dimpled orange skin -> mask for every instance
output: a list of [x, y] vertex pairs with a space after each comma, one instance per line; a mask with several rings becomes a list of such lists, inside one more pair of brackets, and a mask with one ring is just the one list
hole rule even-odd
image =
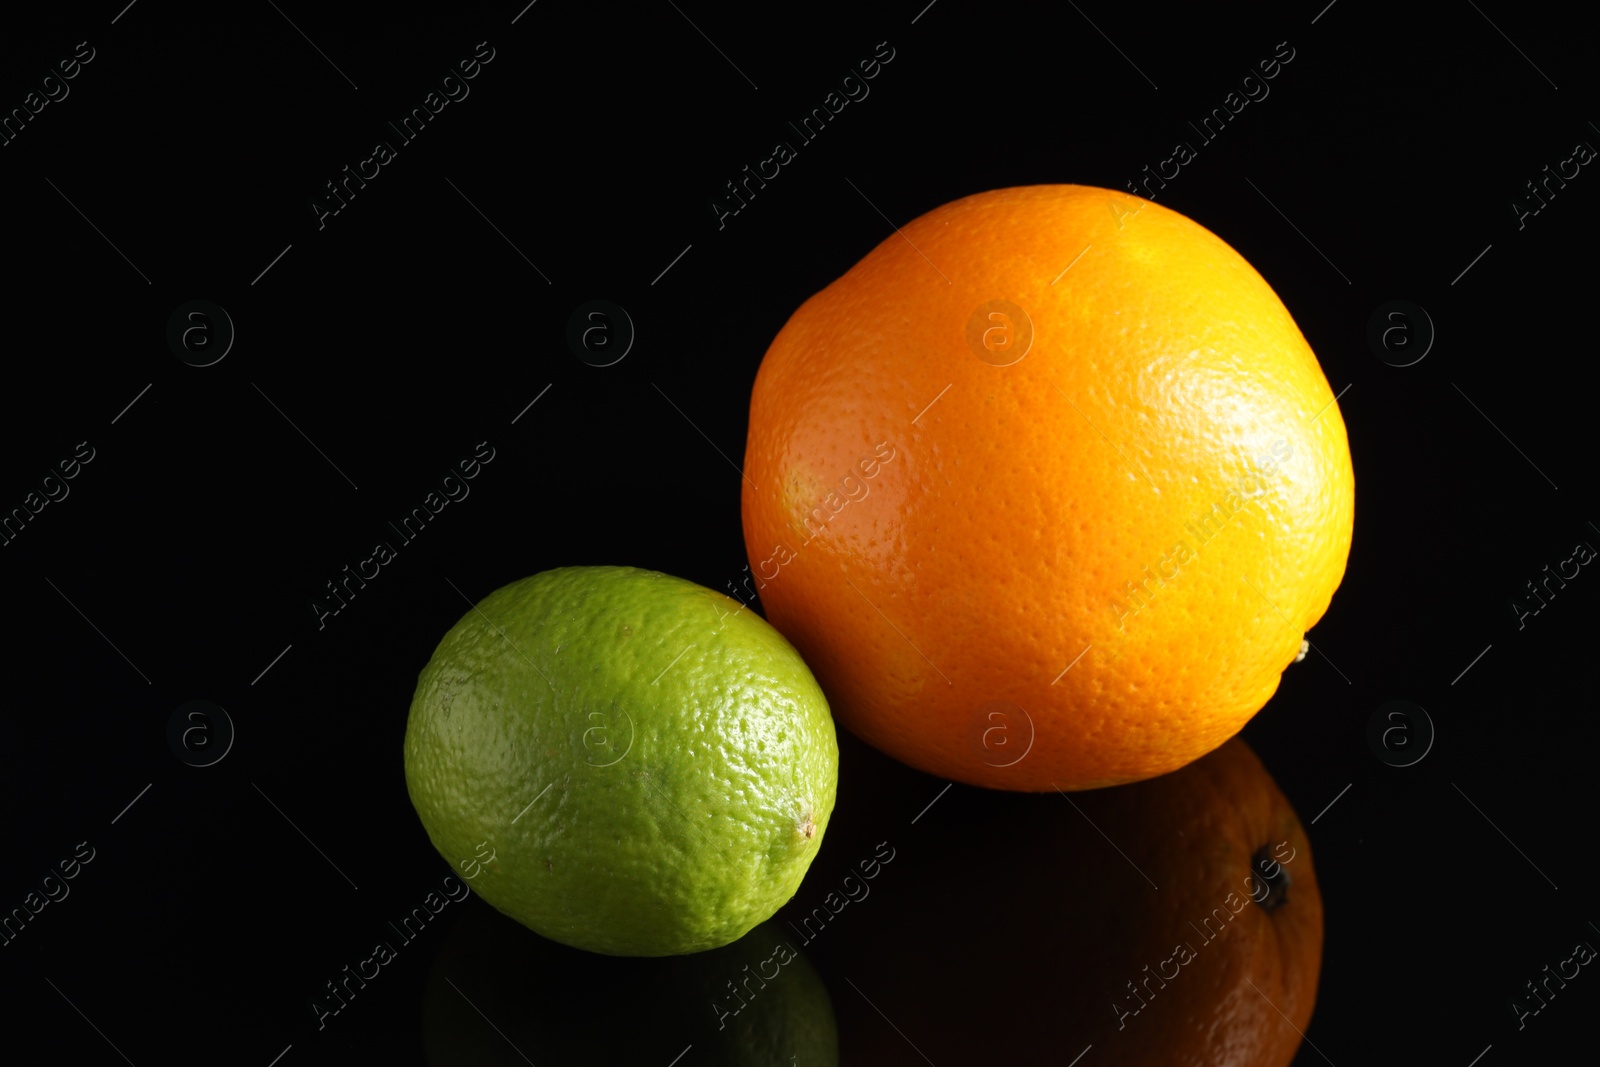
[[[1056, 184], [995, 190], [954, 201], [913, 220], [798, 309], [768, 348], [754, 385], [744, 469], [742, 526], [766, 616], [802, 653], [846, 728], [911, 767], [971, 784], [1019, 791], [1080, 790], [1141, 780], [1174, 770], [1221, 746], [1267, 702], [1344, 575], [1353, 524], [1353, 474], [1344, 423], [1316, 357], [1272, 288], [1237, 252], [1200, 225], [1153, 202], [1101, 188]], [[1001, 299], [1021, 308], [1032, 325], [1031, 347], [1017, 360], [1020, 319], [988, 318], [968, 329], [980, 306]]]

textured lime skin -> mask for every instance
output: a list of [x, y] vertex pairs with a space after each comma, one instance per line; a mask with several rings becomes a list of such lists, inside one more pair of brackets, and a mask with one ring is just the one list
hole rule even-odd
[[828, 702], [798, 653], [774, 628], [736, 601], [677, 577], [628, 567], [571, 567], [543, 572], [492, 592], [446, 634], [418, 679], [404, 742], [407, 789], [432, 843], [486, 902], [540, 934], [573, 947], [613, 955], [660, 956], [702, 951], [731, 943], [777, 911], [795, 892], [819, 847], [835, 801], [838, 749]]

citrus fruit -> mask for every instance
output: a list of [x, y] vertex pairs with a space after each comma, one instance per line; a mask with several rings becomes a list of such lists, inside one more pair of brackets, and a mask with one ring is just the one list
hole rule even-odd
[[1323, 907], [1309, 841], [1291, 805], [1243, 739], [1235, 738], [1201, 760], [1154, 780], [1064, 797], [968, 789], [952, 790], [917, 826], [935, 822], [936, 848], [905, 841], [880, 884], [895, 876], [894, 903], [834, 942], [818, 937], [811, 951], [824, 974], [846, 974], [866, 998], [842, 997], [837, 1004], [842, 1045], [850, 1061], [879, 1065], [940, 1063], [1067, 1064], [1091, 1046], [1083, 1061], [1117, 1067], [1286, 1067], [1294, 1060], [1313, 1014], [1320, 978], [1324, 933]]
[[492, 592], [449, 629], [420, 675], [405, 734], [405, 769], [409, 795], [435, 848], [489, 904], [549, 939], [603, 954], [653, 956], [697, 952], [730, 943], [773, 914], [794, 893], [823, 838], [836, 793], [837, 740], [826, 700], [797, 652], [776, 630], [736, 601], [677, 577], [634, 568], [597, 566], [550, 569]]
[[423, 995], [422, 1034], [426, 1062], [433, 1067], [524, 1067], [528, 1064], [674, 1064], [678, 1067], [834, 1067], [839, 1061], [837, 1024], [829, 991], [786, 927], [776, 922], [763, 922], [733, 944], [698, 954], [657, 958], [618, 958], [583, 952], [540, 938], [488, 907], [470, 905], [450, 931], [433, 962]]
[[797, 646], [824, 687], [839, 722], [871, 744], [925, 772], [992, 788], [1031, 791], [1088, 789], [1149, 778], [1185, 765], [1231, 738], [1269, 699], [1342, 580], [1353, 528], [1353, 476], [1344, 422], [1314, 354], [1269, 284], [1223, 240], [1173, 210], [1127, 195], [1079, 185], [1009, 188], [957, 199], [912, 221], [794, 312], [767, 350], [753, 388], [742, 494], [745, 541], [767, 618]]

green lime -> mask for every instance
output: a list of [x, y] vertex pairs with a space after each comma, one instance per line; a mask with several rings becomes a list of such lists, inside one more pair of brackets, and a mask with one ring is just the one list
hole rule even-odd
[[546, 938], [608, 955], [661, 956], [703, 951], [731, 943], [774, 914], [795, 892], [821, 843], [835, 800], [838, 749], [827, 701], [800, 655], [773, 627], [737, 601], [679, 578], [631, 567], [560, 567], [491, 592], [445, 635], [418, 679], [404, 742], [408, 793], [434, 846], [485, 901]]

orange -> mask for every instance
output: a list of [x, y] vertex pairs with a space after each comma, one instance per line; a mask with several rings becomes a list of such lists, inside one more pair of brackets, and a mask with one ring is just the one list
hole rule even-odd
[[770, 345], [754, 383], [744, 470], [743, 529], [767, 618], [799, 648], [846, 728], [914, 768], [976, 785], [1023, 791], [1080, 790], [1145, 779], [1185, 765], [1228, 740], [1268, 701], [1343, 577], [1353, 524], [1353, 473], [1341, 414], [1314, 354], [1272, 288], [1237, 252], [1197, 223], [1152, 202], [1093, 187], [1054, 185], [1004, 189], [962, 198], [914, 219], [796, 311]]
[[1285, 1067], [1295, 1059], [1313, 1014], [1322, 965], [1324, 915], [1311, 846], [1291, 805], [1243, 739], [1234, 739], [1203, 759], [1162, 778], [1072, 797], [954, 789], [917, 823], [918, 835], [896, 843], [895, 862], [881, 873], [860, 910], [877, 909], [835, 940], [824, 931], [809, 948], [825, 976], [844, 975], [861, 991], [836, 998], [841, 1046], [849, 1063], [1067, 1065], [1092, 1044], [1079, 1067]]

